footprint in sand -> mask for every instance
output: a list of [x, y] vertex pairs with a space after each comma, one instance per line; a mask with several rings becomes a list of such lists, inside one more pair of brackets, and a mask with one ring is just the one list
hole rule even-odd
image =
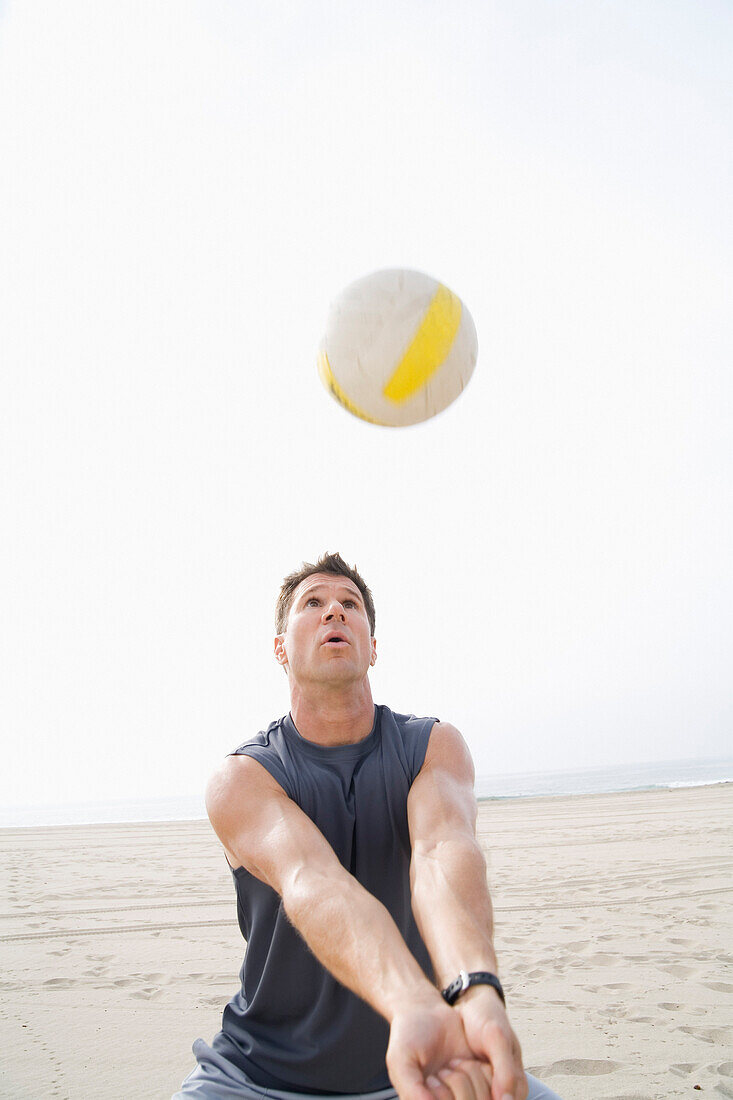
[[697, 1070], [700, 1068], [700, 1063], [680, 1063], [670, 1065], [670, 1070], [678, 1076], [684, 1077]]
[[162, 991], [158, 988], [150, 987], [131, 993], [132, 998], [147, 1000], [151, 1000], [160, 995]]
[[[674, 1001], [660, 1001], [657, 1005], [657, 1009], [663, 1009], [667, 1012], [682, 1012], [682, 1005]], [[701, 1008], [699, 1004], [685, 1004], [685, 1014], [689, 1016], [703, 1016], [709, 1010]]]
[[[684, 1008], [685, 1015], [697, 1015], [702, 1016], [706, 1014], [707, 1010], [703, 1007], [699, 1006], [685, 1005]], [[665, 1010], [666, 1011], [679, 1012], [683, 1010], [681, 1005], [679, 1003], [669, 1002], [661, 1002], [657, 1007]]]
[[700, 972], [698, 969], [678, 964], [658, 967], [661, 970], [678, 978], [688, 978], [696, 975]]
[[701, 983], [707, 988], [717, 992], [733, 993], [733, 984], [721, 982], [713, 982], [711, 983]]
[[623, 1067], [623, 1063], [612, 1061], [584, 1059], [566, 1059], [555, 1062], [544, 1068], [543, 1073], [547, 1075], [594, 1076], [612, 1073]]
[[717, 1072], [721, 1076], [733, 1078], [733, 1062], [725, 1062], [712, 1069], [713, 1072]]
[[677, 1029], [701, 1041], [708, 1043], [729, 1043], [731, 1039], [731, 1029], [727, 1028], [683, 1026]]
[[612, 1097], [606, 1100], [649, 1100], [648, 1094], [633, 1093], [631, 1094], [615, 1095]]

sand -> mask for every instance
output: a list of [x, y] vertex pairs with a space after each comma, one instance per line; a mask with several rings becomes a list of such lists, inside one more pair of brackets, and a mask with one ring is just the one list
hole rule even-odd
[[[660, 1100], [704, 1094], [733, 1098], [733, 922], [731, 915], [733, 852], [733, 786], [482, 803], [479, 832], [487, 853], [496, 913], [496, 938], [511, 1016], [522, 1043], [527, 1067], [567, 1100]], [[0, 1095], [18, 1100], [50, 1098], [81, 1100], [167, 1100], [193, 1064], [189, 1046], [198, 1035], [210, 1040], [219, 1025], [222, 1007], [235, 988], [242, 954], [231, 878], [208, 822], [2, 829], [2, 881], [0, 1015], [1, 1042]]]

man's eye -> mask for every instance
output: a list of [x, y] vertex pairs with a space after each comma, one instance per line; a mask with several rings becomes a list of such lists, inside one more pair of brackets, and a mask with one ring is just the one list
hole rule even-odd
[[310, 597], [306, 602], [306, 606], [313, 604], [317, 605], [319, 601], [314, 597]]
[[344, 601], [344, 606], [356, 607], [356, 602], [353, 600], [348, 599]]

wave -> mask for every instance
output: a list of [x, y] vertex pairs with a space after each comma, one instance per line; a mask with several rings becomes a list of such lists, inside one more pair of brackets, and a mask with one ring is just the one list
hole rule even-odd
[[719, 779], [697, 780], [687, 780], [673, 781], [665, 785], [668, 789], [685, 788], [690, 787], [705, 786], [724, 785], [733, 783], [733, 777], [724, 777]]

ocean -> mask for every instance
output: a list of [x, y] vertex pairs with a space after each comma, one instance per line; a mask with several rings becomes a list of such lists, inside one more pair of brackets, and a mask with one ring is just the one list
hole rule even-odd
[[[601, 793], [651, 789], [671, 789], [733, 782], [733, 758], [641, 763], [565, 771], [528, 772], [477, 776], [476, 792], [479, 799], [497, 799]], [[0, 807], [0, 827], [25, 827], [59, 825], [194, 820], [206, 818], [202, 794], [149, 799], [50, 805]]]
[[476, 792], [479, 799], [606, 793], [640, 790], [681, 788], [733, 782], [733, 758], [650, 762], [564, 771], [531, 772], [490, 776], [476, 776]]

